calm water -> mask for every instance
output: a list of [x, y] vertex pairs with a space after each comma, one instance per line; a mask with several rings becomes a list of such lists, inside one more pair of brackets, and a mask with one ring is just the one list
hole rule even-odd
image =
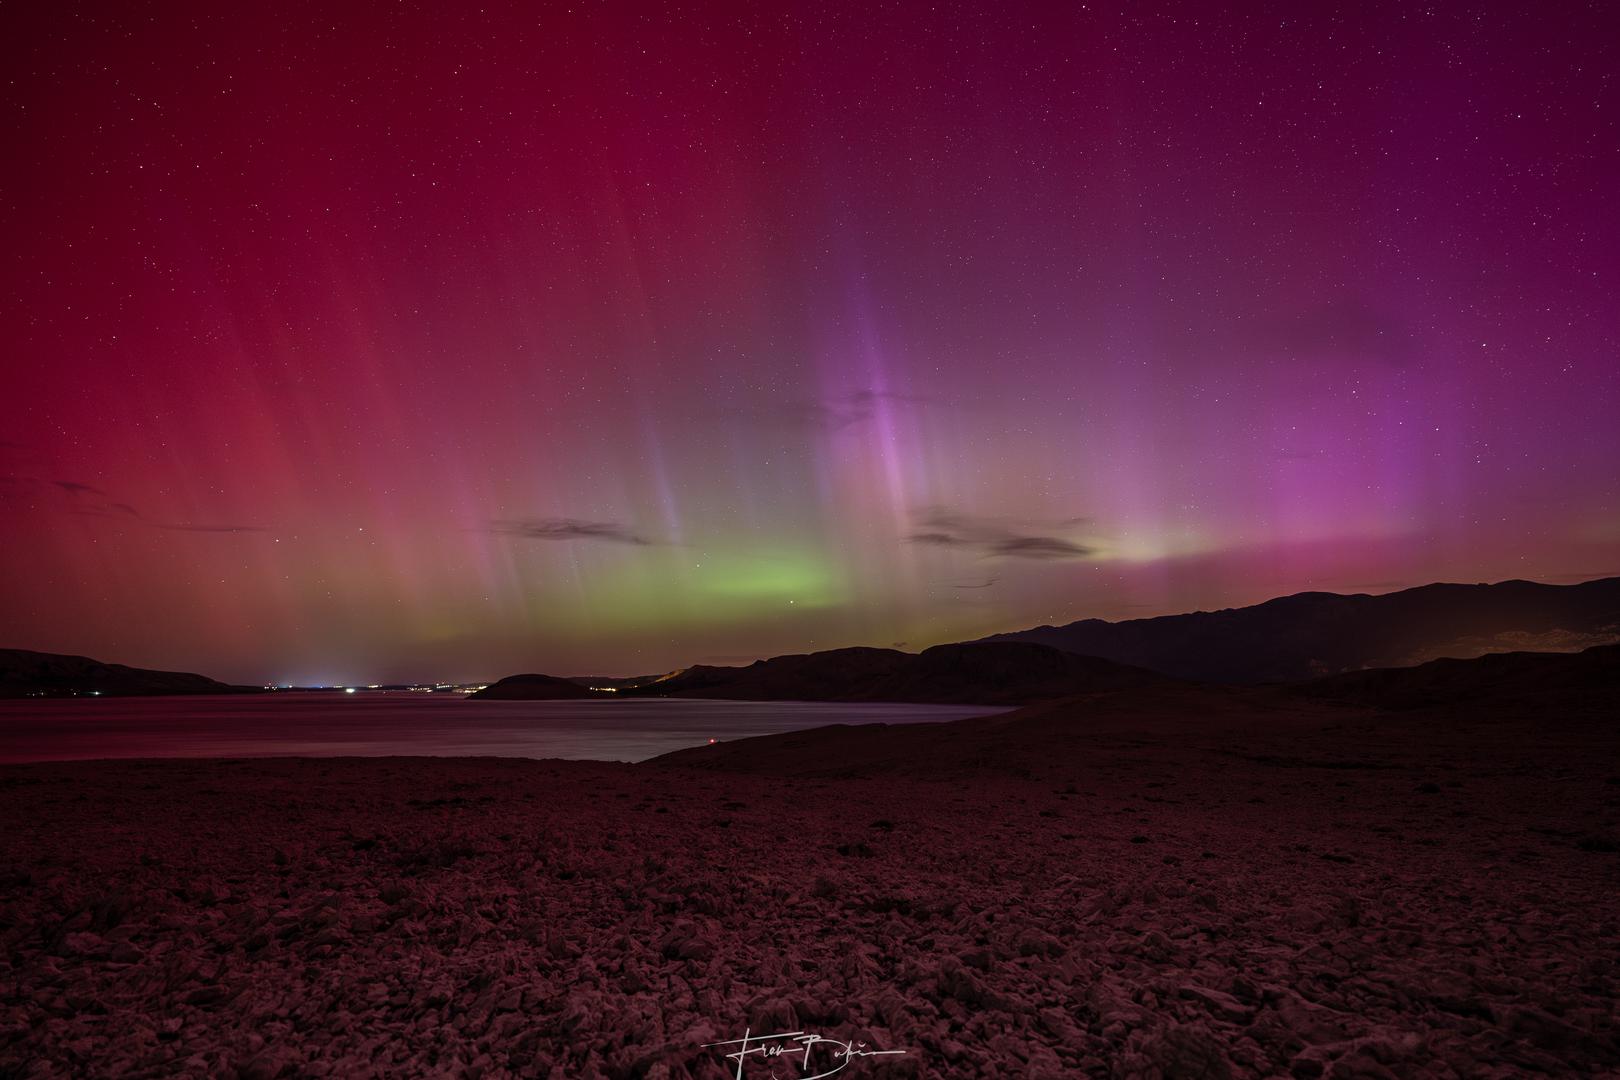
[[920, 705], [674, 700], [527, 702], [471, 701], [455, 694], [396, 693], [299, 693], [206, 697], [65, 699], [0, 702], [0, 762], [121, 758], [290, 756], [475, 755], [637, 761], [718, 738], [724, 740], [836, 724], [938, 722], [1005, 711], [998, 708]]

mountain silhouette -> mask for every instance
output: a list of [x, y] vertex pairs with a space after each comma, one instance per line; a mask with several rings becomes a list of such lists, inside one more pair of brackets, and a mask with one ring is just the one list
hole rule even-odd
[[1440, 660], [1414, 668], [1365, 671], [1293, 685], [1242, 686], [1169, 681], [1043, 700], [1006, 713], [939, 723], [833, 725], [688, 748], [654, 758], [647, 764], [784, 776], [855, 777], [956, 777], [997, 773], [1028, 777], [1055, 769], [1090, 770], [1103, 783], [1108, 757], [1157, 744], [1156, 754], [1216, 754], [1235, 763], [1258, 763], [1274, 769], [1389, 770], [1399, 775], [1412, 755], [1446, 745], [1460, 752], [1512, 755], [1528, 731], [1541, 729], [1596, 746], [1611, 738], [1620, 698], [1620, 645], [1595, 647], [1576, 654], [1499, 653], [1468, 660]]
[[1566, 708], [1572, 702], [1597, 701], [1620, 707], [1620, 645], [1596, 646], [1575, 654], [1520, 652], [1490, 654], [1469, 660], [1441, 659], [1410, 668], [1376, 669], [1326, 677], [1296, 686], [1293, 691], [1300, 697], [1366, 706], [1389, 711], [1409, 711], [1486, 703], [1493, 709], [1518, 708], [1529, 702]]
[[470, 699], [509, 700], [558, 700], [587, 698], [601, 696], [574, 681], [541, 674], [530, 673], [506, 677], [470, 695]]
[[1492, 584], [1433, 584], [1382, 595], [1306, 592], [1247, 607], [1115, 622], [1094, 619], [989, 636], [984, 642], [1029, 642], [1145, 668], [1178, 678], [1225, 683], [1291, 682], [1371, 668], [1412, 666], [1443, 657], [1465, 659], [1502, 651], [1570, 651], [1620, 641], [1620, 577], [1563, 586], [1515, 580]]
[[1017, 704], [1063, 696], [1152, 685], [1169, 681], [1148, 671], [1029, 643], [948, 643], [914, 655], [890, 649], [851, 648], [775, 657], [744, 667], [696, 666], [621, 693], [642, 696], [674, 696], [741, 700], [880, 701], [949, 704]]
[[3, 648], [0, 652], [0, 698], [91, 696], [131, 696], [234, 693], [255, 692], [260, 688], [231, 686], [197, 674], [144, 669], [105, 663], [86, 657]]

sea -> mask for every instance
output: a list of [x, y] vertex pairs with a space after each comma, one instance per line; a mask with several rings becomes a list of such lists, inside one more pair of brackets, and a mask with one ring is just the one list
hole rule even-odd
[[634, 762], [715, 740], [730, 740], [837, 724], [904, 724], [940, 722], [1007, 711], [996, 707], [875, 703], [749, 702], [688, 699], [597, 700], [541, 702], [472, 700], [458, 694], [432, 694], [408, 691], [343, 693], [281, 691], [247, 695], [137, 698], [91, 697], [0, 701], [0, 763], [64, 760], [308, 756], [493, 756]]

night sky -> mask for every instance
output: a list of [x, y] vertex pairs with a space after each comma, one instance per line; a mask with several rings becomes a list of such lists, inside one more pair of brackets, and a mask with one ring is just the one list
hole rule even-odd
[[1620, 18], [1606, 5], [1256, 5], [1243, 15], [1115, 5], [472, 5], [7, 5], [0, 22], [5, 54], [4, 347], [0, 442], [0, 644], [275, 683], [479, 679], [521, 671], [618, 675], [852, 644], [922, 646], [1030, 625], [1244, 604], [1296, 590], [1383, 591], [1433, 580], [1575, 580], [1620, 571]]

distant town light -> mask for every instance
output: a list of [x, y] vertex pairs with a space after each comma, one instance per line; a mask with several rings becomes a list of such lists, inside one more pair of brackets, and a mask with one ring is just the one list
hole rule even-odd
[[346, 687], [344, 692], [348, 694], [353, 694], [357, 692], [355, 687]]

